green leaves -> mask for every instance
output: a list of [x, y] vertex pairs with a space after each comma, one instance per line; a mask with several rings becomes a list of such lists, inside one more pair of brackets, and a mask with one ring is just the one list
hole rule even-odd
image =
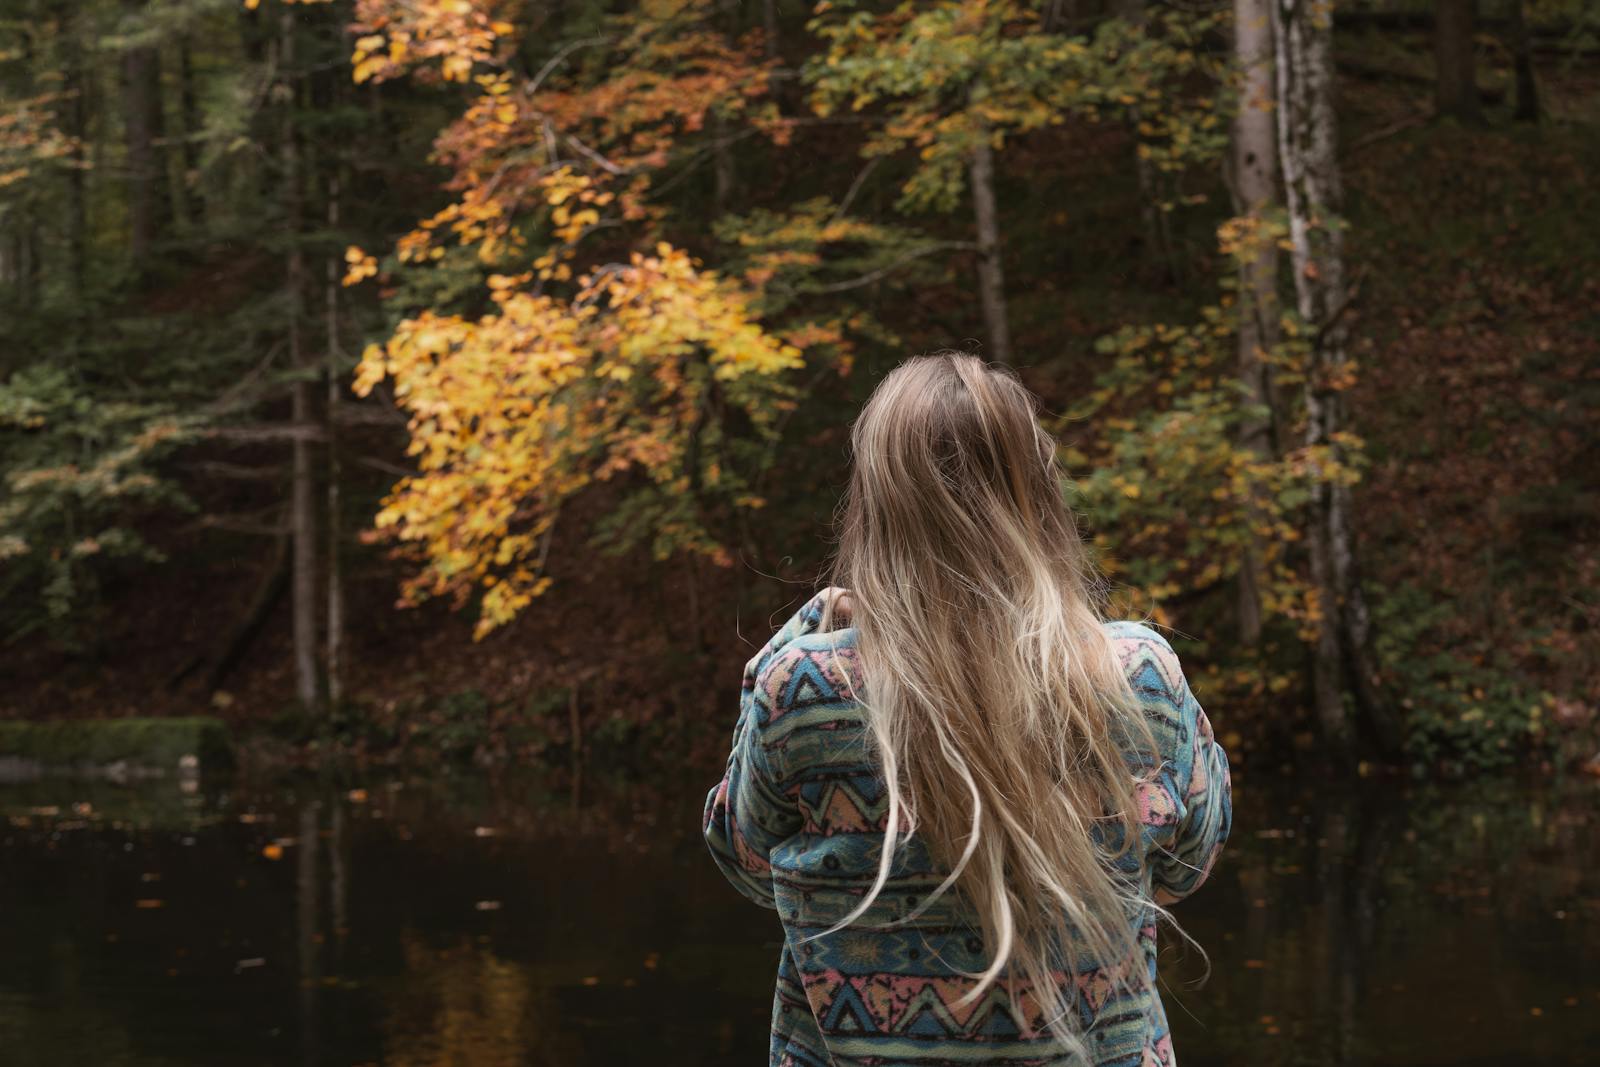
[[965, 167], [978, 137], [989, 136], [996, 148], [1013, 137], [1072, 119], [1125, 122], [1139, 137], [1139, 152], [1163, 172], [1174, 172], [1215, 157], [1226, 144], [1226, 123], [1214, 95], [1181, 91], [1181, 84], [1199, 75], [1220, 83], [1224, 71], [1201, 50], [1200, 41], [1217, 20], [1179, 12], [1164, 13], [1140, 27], [1114, 19], [1102, 23], [1092, 38], [1045, 32], [1037, 9], [1009, 0], [904, 4], [882, 15], [825, 4], [809, 25], [827, 47], [804, 66], [803, 77], [813, 87], [812, 105], [819, 115], [868, 112], [877, 120], [861, 152], [866, 158], [911, 150], [918, 163], [902, 187], [901, 211], [953, 211], [966, 187]]
[[0, 498], [0, 593], [9, 610], [8, 629], [14, 637], [45, 627], [65, 643], [73, 642], [81, 610], [95, 606], [98, 571], [117, 559], [160, 559], [159, 554], [130, 525], [135, 518], [158, 507], [189, 507], [186, 497], [157, 474], [157, 462], [186, 436], [186, 424], [161, 405], [111, 400], [89, 393], [57, 366], [37, 364], [18, 371], [0, 387], [0, 466], [5, 472]]

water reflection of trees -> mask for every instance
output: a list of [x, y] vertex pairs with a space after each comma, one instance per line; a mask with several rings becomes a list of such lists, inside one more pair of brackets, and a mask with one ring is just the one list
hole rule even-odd
[[[60, 1062], [205, 1062], [236, 1033], [258, 1034], [262, 1047], [236, 1053], [241, 1062], [539, 1065], [627, 1062], [639, 1042], [654, 1039], [682, 1062], [732, 1065], [760, 1052], [778, 936], [769, 915], [739, 906], [704, 857], [695, 816], [674, 811], [675, 794], [646, 791], [601, 808], [597, 788], [574, 816], [568, 795], [519, 797], [512, 786], [469, 783], [463, 796], [444, 781], [393, 788], [304, 788], [298, 795], [237, 793], [160, 830], [126, 828], [121, 811], [100, 823], [77, 816], [65, 799], [41, 798], [63, 814], [8, 823], [16, 846], [0, 852], [0, 902], [24, 917], [9, 930], [9, 971], [0, 970], [0, 1063], [33, 1062], [40, 1050], [69, 1050]], [[1600, 956], [1600, 823], [1595, 783], [1330, 790], [1239, 780], [1235, 835], [1210, 885], [1179, 907], [1179, 917], [1210, 953], [1215, 973], [1203, 990], [1183, 986], [1199, 965], [1162, 967], [1179, 1048], [1188, 1067], [1219, 1063], [1420, 1065], [1471, 1062], [1575, 1064], [1600, 1035], [1592, 961]], [[164, 897], [161, 909], [135, 910], [142, 896]]]
[[[1600, 950], [1593, 908], [1584, 923], [1579, 915], [1600, 891], [1600, 874], [1587, 858], [1600, 853], [1593, 786], [1529, 791], [1508, 782], [1469, 787], [1382, 788], [1309, 794], [1276, 789], [1273, 796], [1251, 797], [1241, 788], [1241, 813], [1225, 864], [1179, 917], [1210, 953], [1215, 970], [1210, 984], [1196, 992], [1177, 981], [1173, 1022], [1187, 1061], [1232, 1063], [1247, 1050], [1251, 1063], [1412, 1064], [1456, 1062], [1460, 1059], [1549, 1049], [1548, 1063], [1569, 1063], [1572, 1027], [1596, 1007], [1591, 978], [1579, 969]], [[1541, 1025], [1540, 1003], [1573, 1009], [1572, 1017]], [[1193, 976], [1200, 967], [1190, 958], [1177, 971]]]
[[500, 959], [487, 947], [464, 940], [438, 948], [414, 931], [404, 931], [402, 937], [405, 971], [393, 984], [383, 1021], [384, 1063], [396, 1067], [466, 1067], [508, 1065], [573, 1064], [581, 1061], [579, 1046], [571, 1034], [563, 1034], [551, 992], [536, 985], [526, 965]]
[[[354, 986], [369, 989], [385, 1066], [420, 1067], [568, 1064], [582, 1061], [580, 1040], [557, 1011], [556, 997], [571, 973], [552, 983], [545, 967], [499, 956], [485, 935], [439, 925], [437, 912], [413, 917], [405, 906], [392, 911], [372, 894], [386, 891], [395, 877], [404, 877], [413, 897], [418, 889], [436, 893], [441, 885], [482, 882], [486, 872], [451, 852], [453, 844], [480, 837], [484, 811], [467, 808], [465, 822], [418, 803], [416, 794], [386, 810], [351, 804], [344, 794], [324, 790], [298, 797], [294, 887], [300, 1059], [306, 1067], [331, 1061], [330, 1056], [350, 1043], [350, 1020], [339, 1015], [350, 1000], [337, 994]], [[353, 886], [356, 908], [379, 909], [382, 929], [361, 931], [367, 950], [373, 932], [389, 943], [379, 951], [386, 959], [380, 973], [370, 975], [371, 961], [350, 951]], [[421, 869], [403, 875], [394, 850], [397, 843]], [[506, 857], [517, 867], [531, 857], [523, 848]], [[526, 890], [538, 894], [537, 870], [527, 872]], [[526, 828], [526, 812], [505, 822]], [[387, 949], [398, 941], [397, 962]], [[468, 845], [471, 855], [485, 846]]]

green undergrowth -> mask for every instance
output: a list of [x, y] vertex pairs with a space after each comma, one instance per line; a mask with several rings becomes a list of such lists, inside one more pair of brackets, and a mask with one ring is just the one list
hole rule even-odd
[[232, 739], [226, 726], [220, 720], [204, 717], [67, 720], [54, 722], [0, 721], [0, 754], [38, 763], [49, 769], [100, 767], [121, 763], [174, 771], [185, 756], [195, 756], [204, 769], [226, 768], [234, 763]]

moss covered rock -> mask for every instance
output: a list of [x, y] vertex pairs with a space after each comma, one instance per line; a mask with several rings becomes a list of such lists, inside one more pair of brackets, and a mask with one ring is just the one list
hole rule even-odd
[[203, 717], [176, 718], [131, 718], [45, 722], [0, 721], [0, 758], [9, 757], [52, 770], [96, 770], [118, 765], [173, 772], [190, 766], [185, 757], [194, 757], [200, 769], [213, 770], [233, 766], [233, 747], [227, 727], [218, 719]]

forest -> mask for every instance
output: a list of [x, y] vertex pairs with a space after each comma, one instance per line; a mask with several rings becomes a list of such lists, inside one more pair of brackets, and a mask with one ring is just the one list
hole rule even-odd
[[879, 377], [909, 354], [959, 347], [1013, 367], [1042, 400], [1070, 478], [1063, 486], [1111, 588], [1110, 613], [1167, 626], [1226, 744], [1244, 769], [1329, 760], [1350, 772], [1450, 776], [1513, 768], [1600, 767], [1600, 24], [1586, 0], [933, 0], [881, 3], [851, 0], [6, 0], [0, 22], [0, 720], [213, 714], [289, 762], [333, 751], [364, 761], [519, 765], [591, 755], [618, 766], [716, 758], [727, 740], [740, 666], [815, 585], [847, 467], [849, 423]]
[[[960, 349], [1011, 369], [1037, 397], [1112, 619], [1147, 619], [1167, 637], [1225, 755], [1232, 804], [1219, 861], [1158, 935], [1165, 1049], [1190, 1067], [1589, 1065], [1600, 1028], [1600, 250], [1600, 5], [1591, 0], [0, 0], [0, 916], [0, 1060], [124, 1067], [636, 1067], [749, 1067], [771, 1043], [788, 930], [726, 883], [714, 832], [745, 663], [826, 579], [857, 414], [877, 383], [910, 355]], [[900, 1031], [942, 1019], [901, 995]]]

